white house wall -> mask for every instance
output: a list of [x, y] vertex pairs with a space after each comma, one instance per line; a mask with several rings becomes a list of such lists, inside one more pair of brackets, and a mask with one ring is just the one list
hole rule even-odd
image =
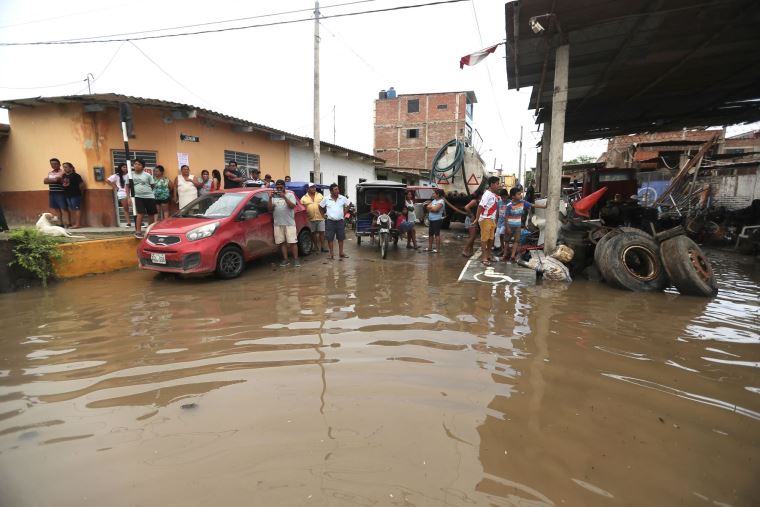
[[[338, 183], [338, 175], [346, 176], [346, 189], [347, 197], [354, 203], [356, 198], [356, 186], [360, 179], [371, 181], [376, 179], [374, 166], [371, 158], [364, 161], [346, 157], [344, 154], [329, 152], [323, 149], [320, 158], [323, 184]], [[293, 181], [310, 181], [310, 173], [313, 169], [313, 151], [311, 147], [290, 145], [290, 174]]]

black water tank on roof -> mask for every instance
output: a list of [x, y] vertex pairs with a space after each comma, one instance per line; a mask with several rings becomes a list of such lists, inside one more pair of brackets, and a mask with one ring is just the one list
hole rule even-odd
[[379, 98], [380, 100], [384, 100], [387, 99], [387, 94], [386, 90], [381, 90], [379, 93]]

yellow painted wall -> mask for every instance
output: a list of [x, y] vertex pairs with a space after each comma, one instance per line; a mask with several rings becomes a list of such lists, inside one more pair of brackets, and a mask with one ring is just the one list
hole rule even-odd
[[105, 273], [127, 268], [136, 268], [138, 264], [136, 249], [140, 241], [130, 236], [122, 238], [78, 242], [59, 245], [58, 247], [63, 253], [62, 258], [54, 263], [54, 270], [57, 278], [72, 278], [90, 274]]
[[[106, 176], [112, 174], [111, 150], [124, 150], [118, 110], [110, 107], [104, 112], [86, 113], [79, 104], [50, 105], [12, 108], [9, 113], [11, 129], [10, 135], [0, 147], [0, 165], [3, 169], [0, 179], [0, 192], [42, 190], [48, 187], [41, 182], [49, 170], [49, 158], [54, 157], [71, 162], [85, 179], [90, 188], [109, 188], [107, 184], [94, 182], [93, 167], [100, 166], [106, 167]], [[178, 174], [177, 152], [188, 153], [192, 175], [200, 176], [201, 169], [224, 169], [224, 149], [260, 155], [262, 174], [270, 173], [275, 179], [289, 174], [289, 144], [285, 141], [271, 141], [266, 133], [247, 133], [233, 132], [231, 124], [204, 118], [164, 121], [172, 112], [167, 109], [133, 107], [135, 137], [130, 139], [130, 150], [158, 151], [158, 162], [166, 168], [168, 176], [173, 177]], [[201, 137], [199, 143], [179, 141], [180, 133]]]
[[[3, 170], [0, 179], [0, 191], [13, 191], [46, 190], [47, 186], [42, 181], [50, 170], [49, 158], [58, 157], [62, 162], [69, 161], [76, 167], [79, 172], [85, 175], [86, 159], [80, 140], [82, 136], [81, 128], [78, 124], [82, 114], [76, 115], [74, 106], [50, 104], [43, 107], [15, 108], [9, 112], [11, 130], [4, 146], [0, 147], [0, 166]], [[82, 106], [76, 106], [80, 111]], [[91, 178], [85, 178], [89, 183]]]

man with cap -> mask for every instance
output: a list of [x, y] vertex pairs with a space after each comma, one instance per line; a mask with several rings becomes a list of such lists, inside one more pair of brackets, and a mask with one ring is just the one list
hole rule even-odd
[[260, 178], [260, 170], [257, 168], [253, 168], [250, 173], [250, 177], [245, 183], [245, 187], [260, 187], [264, 186], [264, 182]]
[[325, 252], [329, 251], [324, 247], [325, 233], [325, 219], [320, 210], [319, 204], [323, 199], [323, 195], [317, 192], [316, 184], [313, 182], [309, 184], [307, 192], [301, 199], [301, 203], [306, 207], [307, 214], [309, 219], [314, 247], [320, 249], [317, 251]]

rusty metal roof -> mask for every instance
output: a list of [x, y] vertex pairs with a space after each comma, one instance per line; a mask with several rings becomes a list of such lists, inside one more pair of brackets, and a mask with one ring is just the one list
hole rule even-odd
[[[286, 140], [308, 143], [313, 143], [313, 139], [220, 113], [191, 105], [164, 100], [129, 96], [112, 93], [62, 96], [52, 97], [37, 97], [21, 99], [0, 100], [0, 107], [10, 109], [24, 107], [38, 107], [51, 104], [76, 104], [91, 105], [98, 104], [118, 108], [119, 103], [128, 103], [136, 106], [157, 108], [188, 112], [193, 111], [202, 116], [244, 127], [250, 127], [254, 130], [264, 133], [280, 136]], [[376, 164], [383, 164], [384, 160], [375, 156], [333, 144], [321, 141], [320, 145], [328, 151], [342, 151], [371, 160]]]
[[532, 86], [530, 109], [536, 110], [538, 124], [550, 119], [554, 74], [554, 50], [562, 38], [556, 24], [540, 21], [547, 26], [545, 32], [537, 35], [530, 29], [529, 18], [553, 13], [570, 45], [570, 62], [565, 142], [631, 133], [676, 130], [686, 127], [703, 127], [759, 121], [760, 115], [760, 2], [748, 0], [519, 0], [505, 4], [508, 88], [515, 89]]

